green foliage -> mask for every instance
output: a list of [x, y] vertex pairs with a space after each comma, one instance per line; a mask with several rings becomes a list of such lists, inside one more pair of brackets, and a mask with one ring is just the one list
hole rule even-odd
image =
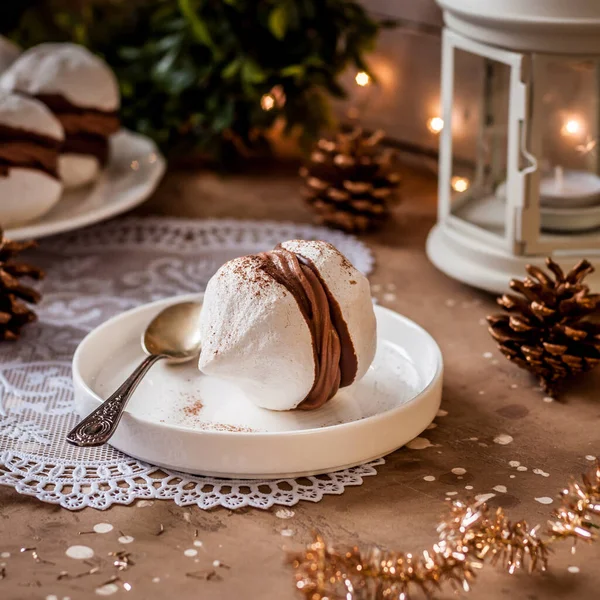
[[[340, 74], [350, 65], [368, 71], [364, 56], [373, 46], [380, 27], [357, 2], [340, 0], [53, 0], [33, 1], [23, 11], [16, 27], [7, 33], [25, 47], [45, 41], [73, 41], [84, 44], [105, 58], [115, 71], [121, 86], [124, 124], [151, 137], [170, 154], [196, 150], [221, 160], [232, 154], [265, 148], [264, 134], [278, 118], [284, 118], [287, 132], [300, 128], [303, 140], [309, 142], [330, 119], [328, 97], [343, 97], [345, 93], [339, 82]], [[270, 111], [261, 109], [261, 97], [272, 92], [276, 103]], [[10, 21], [3, 18], [4, 8], [0, 8], [0, 23]]]

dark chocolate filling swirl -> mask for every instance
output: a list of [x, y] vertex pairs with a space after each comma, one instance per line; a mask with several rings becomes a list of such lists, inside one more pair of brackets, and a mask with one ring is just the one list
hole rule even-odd
[[357, 369], [357, 358], [347, 326], [342, 316], [339, 305], [328, 289], [315, 266], [309, 259], [278, 246], [274, 250], [259, 255], [263, 260], [262, 269], [270, 276], [283, 286], [294, 296], [310, 330], [315, 364], [315, 377], [312, 388], [297, 408], [311, 410], [320, 407], [335, 395], [340, 387], [348, 386], [355, 380]]
[[120, 124], [118, 113], [114, 111], [104, 111], [92, 108], [80, 107], [72, 103], [61, 94], [40, 94], [35, 97], [45, 104], [54, 114], [65, 130], [65, 139], [61, 152], [95, 156], [103, 166], [107, 163], [109, 151], [108, 137], [119, 130]]
[[12, 168], [27, 168], [41, 171], [58, 180], [58, 156], [62, 141], [45, 135], [36, 133], [19, 128], [0, 124], [0, 176], [7, 176]]

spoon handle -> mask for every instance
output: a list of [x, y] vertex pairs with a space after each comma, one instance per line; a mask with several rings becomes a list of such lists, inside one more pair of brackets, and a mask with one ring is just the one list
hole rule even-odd
[[106, 443], [113, 435], [119, 423], [125, 408], [129, 399], [146, 373], [157, 361], [167, 357], [163, 355], [149, 355], [143, 361], [118, 389], [98, 407], [69, 432], [66, 439], [71, 444], [82, 447], [100, 446]]

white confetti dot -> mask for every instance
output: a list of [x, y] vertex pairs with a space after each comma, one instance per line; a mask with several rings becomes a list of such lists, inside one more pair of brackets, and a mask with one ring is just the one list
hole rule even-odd
[[507, 490], [506, 486], [502, 485], [498, 485], [492, 488], [494, 490], [500, 493], [506, 493], [507, 491]]
[[495, 437], [493, 441], [497, 444], [502, 445], [506, 445], [510, 444], [513, 440], [513, 437], [507, 434], [499, 434], [499, 435]]
[[128, 544], [133, 542], [135, 538], [133, 536], [125, 535], [124, 536], [120, 536], [118, 539], [118, 542], [122, 544]]
[[101, 534], [107, 533], [113, 530], [113, 525], [112, 525], [108, 523], [99, 523], [93, 526], [94, 533], [95, 532]]
[[537, 468], [535, 469], [533, 469], [533, 473], [545, 477], [549, 477], [549, 473], [546, 472], [541, 469]]
[[152, 580], [153, 583], [159, 583], [160, 581], [160, 577], [154, 577]]
[[295, 512], [294, 511], [287, 508], [282, 508], [278, 510], [277, 510], [275, 514], [276, 517], [282, 519], [289, 519], [295, 516]]
[[481, 390], [477, 393], [480, 395], [484, 395], [485, 393], [485, 391]]
[[407, 443], [406, 447], [412, 450], [422, 450], [428, 448], [432, 446], [431, 442], [427, 438], [421, 437], [417, 437]]
[[516, 475], [512, 474], [508, 477], [510, 477], [512, 479], [516, 478]]
[[445, 302], [446, 306], [449, 307], [454, 307], [456, 304], [456, 300], [452, 299], [447, 299]]
[[9, 558], [11, 556], [10, 552], [2, 552], [0, 555], [1, 558]]
[[191, 513], [186, 511], [182, 515], [185, 522], [191, 523]]
[[396, 300], [396, 294], [392, 293], [385, 293], [383, 296], [383, 300], [387, 302], [392, 302]]
[[126, 582], [124, 583], [123, 584], [123, 588], [127, 591], [131, 591], [132, 587], [130, 583]]
[[467, 490], [473, 490], [473, 486], [469, 485], [466, 485], [465, 488]]
[[520, 466], [520, 461], [512, 460], [513, 461], [509, 461], [509, 466], [515, 468]]
[[58, 600], [58, 597], [56, 595], [52, 594], [46, 596], [46, 600]]
[[66, 551], [66, 555], [71, 558], [79, 560], [83, 560], [90, 559], [94, 556], [94, 552], [92, 548], [86, 546], [80, 545], [76, 545], [69, 547]]
[[452, 473], [456, 475], [463, 475], [467, 472], [465, 468], [460, 467], [456, 467], [452, 469]]
[[484, 358], [489, 359], [493, 357], [493, 356], [492, 352], [487, 351], [489, 352], [484, 352], [483, 355]]
[[543, 504], [551, 504], [553, 501], [553, 499], [549, 497], [536, 497], [535, 500], [540, 503]]
[[139, 500], [136, 504], [137, 507], [141, 507], [140, 508], [153, 506], [154, 502], [153, 501], [143, 500]]
[[193, 557], [197, 556], [198, 552], [195, 548], [189, 548], [191, 549], [187, 549], [184, 551], [184, 555], [187, 557]]
[[96, 588], [95, 593], [101, 596], [109, 596], [115, 594], [119, 589], [117, 585], [113, 583], [109, 583]]
[[596, 457], [592, 455], [587, 455], [585, 456], [586, 460], [591, 461], [597, 460], [596, 459]]
[[547, 403], [551, 403], [555, 401], [554, 400], [552, 397], [546, 396], [543, 398], [543, 402]]
[[448, 415], [448, 411], [447, 411], [443, 409], [439, 409], [436, 415], [438, 417], [444, 417]]
[[429, 475], [423, 477], [424, 480], [430, 482], [435, 481], [435, 476]]
[[484, 494], [479, 494], [475, 496], [475, 499], [480, 502], [486, 502], [492, 498], [496, 496], [496, 494], [492, 493], [488, 493]]
[[199, 540], [195, 540], [193, 543], [194, 546], [199, 547], [203, 547], [203, 542]]
[[516, 384], [511, 384], [510, 387], [512, 389], [517, 389], [518, 387], [518, 385]]
[[576, 566], [569, 566], [567, 569], [569, 573], [571, 573], [576, 574], [580, 572], [580, 568]]
[[285, 537], [291, 537], [295, 534], [294, 530], [288, 528], [280, 531], [280, 534]]
[[453, 496], [458, 494], [458, 492], [456, 491], [448, 491], [450, 492], [446, 492], [446, 496]]
[[468, 438], [468, 441], [478, 441], [479, 438], [475, 437], [472, 437]]
[[526, 466], [519, 466], [518, 468], [517, 466], [517, 471], [522, 472], [524, 472], [528, 470]]
[[221, 561], [219, 560], [214, 560], [213, 563], [213, 567], [217, 568], [221, 566]]

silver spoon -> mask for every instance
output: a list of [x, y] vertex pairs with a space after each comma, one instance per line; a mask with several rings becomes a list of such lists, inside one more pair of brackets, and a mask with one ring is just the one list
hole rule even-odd
[[67, 436], [67, 442], [80, 447], [97, 446], [105, 444], [114, 434], [129, 399], [148, 370], [161, 359], [166, 359], [173, 363], [182, 363], [190, 360], [199, 355], [201, 347], [199, 332], [199, 320], [202, 304], [195, 302], [184, 302], [167, 307], [154, 318], [143, 333], [141, 341], [144, 352], [148, 355], [123, 384], [95, 410], [79, 423]]

